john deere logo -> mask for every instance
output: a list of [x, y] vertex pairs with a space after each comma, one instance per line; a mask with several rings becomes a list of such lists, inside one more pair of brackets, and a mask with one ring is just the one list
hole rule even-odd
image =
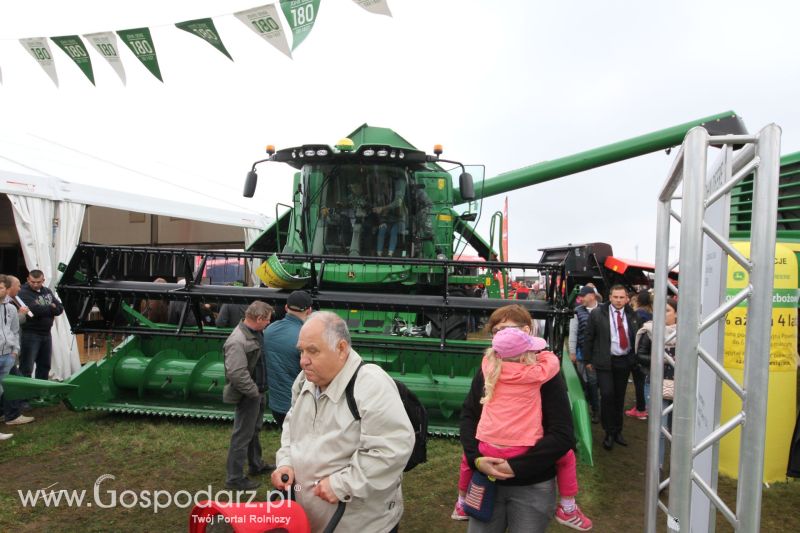
[[735, 271], [733, 274], [733, 279], [736, 281], [743, 281], [745, 278], [745, 273], [742, 271]]
[[350, 279], [355, 279], [356, 275], [354, 271], [348, 271], [347, 273], [347, 277]]

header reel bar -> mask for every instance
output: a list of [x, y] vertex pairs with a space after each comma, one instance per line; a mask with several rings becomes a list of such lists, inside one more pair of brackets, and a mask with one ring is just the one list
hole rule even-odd
[[[198, 284], [206, 261], [211, 257], [263, 259], [269, 254], [253, 252], [232, 252], [134, 247], [111, 247], [80, 244], [57, 287], [74, 332], [112, 332], [116, 333], [226, 338], [228, 330], [202, 326], [200, 309], [203, 304], [245, 304], [259, 299], [282, 310], [290, 292], [273, 288]], [[443, 294], [410, 294], [392, 293], [389, 299], [386, 293], [357, 293], [339, 290], [327, 290], [317, 286], [310, 289], [315, 308], [375, 311], [437, 313], [447, 316], [466, 313], [486, 314], [513, 301], [451, 295], [446, 285]], [[479, 262], [401, 258], [355, 258], [339, 256], [316, 256], [300, 254], [280, 254], [281, 258], [313, 264], [395, 264], [437, 268], [447, 271], [460, 267], [511, 268], [543, 271], [554, 277], [559, 269], [551, 265], [521, 263]], [[178, 325], [154, 324], [135, 311], [137, 303], [144, 299], [184, 302], [183, 315]], [[566, 307], [545, 301], [527, 300], [512, 300], [528, 309], [535, 318], [546, 318], [572, 314]], [[157, 276], [173, 278], [179, 275], [186, 278], [186, 284], [139, 281], [134, 279], [151, 279]], [[198, 327], [184, 327], [188, 311], [195, 314]], [[195, 264], [200, 264], [196, 272], [190, 268]]]

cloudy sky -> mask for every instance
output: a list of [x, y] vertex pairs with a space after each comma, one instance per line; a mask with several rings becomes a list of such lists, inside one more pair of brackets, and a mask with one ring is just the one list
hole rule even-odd
[[[782, 154], [800, 151], [800, 123], [798, 54], [800, 35], [793, 27], [800, 11], [795, 2], [679, 1], [657, 3], [615, 0], [570, 2], [445, 0], [389, 0], [393, 18], [368, 13], [349, 0], [322, 0], [315, 28], [289, 60], [229, 14], [261, 4], [257, 1], [186, 0], [118, 2], [41, 0], [37, 2], [4, 2], [0, 8], [0, 118], [0, 169], [15, 168], [15, 162], [49, 173], [140, 192], [178, 196], [181, 190], [194, 189], [226, 209], [241, 206], [273, 216], [275, 203], [290, 201], [290, 173], [276, 166], [262, 168], [259, 190], [252, 201], [240, 198], [244, 175], [268, 142], [283, 147], [312, 142], [333, 144], [362, 123], [393, 128], [416, 146], [430, 151], [435, 142], [445, 145], [445, 157], [485, 166], [487, 176], [582, 151], [727, 110], [739, 112], [752, 132], [773, 121], [783, 128]], [[509, 193], [511, 260], [538, 260], [537, 248], [592, 241], [609, 242], [619, 256], [653, 261], [656, 196], [673, 158], [662, 152]], [[91, 49], [96, 88], [52, 42], [60, 83], [58, 89], [18, 42], [19, 38], [108, 31], [150, 26], [165, 83], [157, 81], [126, 48], [121, 53], [128, 80], [124, 87], [112, 69]], [[212, 16], [234, 62], [199, 39], [172, 26], [175, 22]], [[502, 196], [484, 201], [484, 222], [502, 205]], [[141, 179], [115, 176], [112, 165], [136, 170]], [[90, 163], [105, 160], [102, 174]]]

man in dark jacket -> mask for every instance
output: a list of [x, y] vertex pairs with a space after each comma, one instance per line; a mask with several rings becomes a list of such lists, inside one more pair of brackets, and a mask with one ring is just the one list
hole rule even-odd
[[598, 423], [600, 410], [598, 381], [596, 371], [587, 371], [583, 356], [583, 349], [590, 313], [598, 306], [596, 290], [593, 286], [586, 285], [580, 290], [579, 295], [583, 302], [575, 308], [575, 315], [569, 322], [569, 338], [568, 345], [570, 358], [575, 365], [584, 387], [585, 394], [589, 402], [592, 412], [591, 419], [592, 423]]
[[615, 442], [623, 446], [628, 446], [622, 435], [624, 402], [628, 379], [635, 356], [635, 335], [639, 328], [636, 314], [628, 304], [629, 298], [626, 289], [621, 285], [614, 285], [611, 289], [608, 303], [599, 306], [590, 314], [584, 341], [583, 359], [587, 370], [596, 369], [601, 398], [601, 422], [606, 434], [603, 443], [604, 449], [611, 450]]
[[245, 317], [231, 333], [223, 347], [224, 354], [225, 384], [223, 391], [223, 402], [235, 404], [234, 423], [227, 461], [227, 472], [226, 487], [235, 490], [252, 490], [259, 486], [260, 482], [248, 479], [244, 474], [244, 466], [247, 461], [251, 475], [261, 475], [274, 469], [274, 465], [265, 464], [262, 459], [262, 452], [259, 437], [265, 407], [264, 394], [266, 387], [266, 370], [262, 353], [263, 331], [270, 322], [273, 312], [272, 306], [260, 301], [255, 301], [246, 310]]
[[51, 366], [52, 348], [51, 330], [55, 317], [60, 315], [64, 310], [62, 304], [51, 290], [44, 285], [45, 277], [41, 270], [34, 269], [29, 272], [26, 284], [22, 286], [19, 296], [26, 306], [33, 314], [21, 326], [20, 374], [31, 378], [35, 362], [35, 379], [48, 380]]

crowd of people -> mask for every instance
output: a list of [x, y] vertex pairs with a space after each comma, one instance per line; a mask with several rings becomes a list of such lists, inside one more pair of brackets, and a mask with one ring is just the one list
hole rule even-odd
[[[355, 531], [370, 523], [374, 531], [397, 531], [403, 511], [402, 474], [414, 446], [414, 432], [393, 379], [378, 365], [364, 365], [361, 357], [353, 348], [346, 322], [333, 312], [313, 311], [311, 295], [296, 290], [287, 297], [283, 319], [273, 322], [275, 309], [260, 300], [247, 305], [225, 304], [216, 317], [217, 325], [234, 328], [223, 345], [225, 377], [223, 401], [234, 405], [234, 419], [226, 467], [226, 488], [251, 491], [260, 485], [259, 476], [271, 473], [272, 486], [280, 490], [293, 488], [315, 531], [323, 529], [341, 504], [348, 506], [336, 531]], [[463, 452], [452, 519], [469, 521], [469, 532], [544, 531], [552, 519], [579, 531], [592, 530], [592, 522], [577, 505], [578, 484], [572, 417], [560, 360], [537, 334], [531, 314], [522, 305], [508, 305], [493, 311], [484, 329], [493, 337], [462, 406], [460, 436]], [[628, 445], [622, 433], [624, 415], [646, 420], [652, 331], [652, 305], [649, 293], [637, 294], [635, 311], [624, 286], [612, 286], [606, 303], [595, 288], [588, 284], [578, 292], [579, 304], [570, 325], [568, 352], [584, 384], [594, 423], [601, 422], [605, 435], [601, 445], [607, 450]], [[0, 395], [3, 377], [12, 374], [48, 379], [52, 349], [50, 334], [54, 318], [63, 312], [63, 305], [45, 285], [42, 271], [32, 270], [23, 286], [15, 276], [0, 276]], [[273, 464], [264, 458], [259, 436], [267, 407], [281, 429], [281, 443]], [[1, 398], [6, 425], [27, 424], [35, 419], [23, 414], [24, 402]], [[666, 348], [674, 356], [677, 301], [667, 301]], [[141, 311], [152, 318], [169, 316], [169, 307], [156, 300], [141, 302]], [[623, 410], [629, 377], [633, 374], [637, 403], [627, 411]], [[671, 402], [665, 383], [673, 379], [672, 360], [665, 370], [664, 403]], [[0, 433], [0, 441], [13, 435]]]
[[[258, 301], [248, 306], [243, 319], [225, 343], [226, 401], [237, 404], [227, 466], [227, 488], [250, 491], [260, 485], [257, 476], [272, 469], [271, 484], [279, 490], [292, 489], [309, 516], [313, 531], [322, 530], [341, 504], [347, 506], [336, 531], [359, 531], [368, 523], [374, 531], [397, 531], [403, 511], [402, 473], [412, 451], [415, 435], [402, 403], [395, 382], [377, 365], [366, 365], [354, 380], [364, 361], [354, 349], [345, 320], [332, 312], [313, 311], [309, 294], [297, 290], [287, 298], [285, 318], [270, 324], [272, 309]], [[542, 338], [533, 336], [534, 324], [530, 313], [520, 305], [508, 305], [493, 312], [486, 326], [493, 339], [462, 407], [460, 434], [464, 452], [458, 482], [458, 497], [452, 518], [470, 520], [467, 531], [543, 531], [552, 519], [577, 530], [590, 531], [592, 524], [575, 502], [578, 491], [574, 435], [565, 382], [559, 371], [561, 363]], [[282, 431], [275, 466], [262, 460], [258, 434], [265, 405], [265, 381], [269, 386], [269, 406]], [[475, 519], [473, 486], [480, 475], [497, 487], [489, 503], [491, 516]], [[352, 387], [353, 402], [361, 416], [355, 420], [346, 388]]]
[[[42, 271], [35, 269], [29, 272], [26, 283], [22, 285], [16, 276], [0, 274], [0, 401], [3, 411], [3, 418], [5, 425], [12, 426], [30, 423], [36, 418], [22, 414], [29, 407], [26, 401], [7, 399], [3, 393], [2, 382], [7, 375], [18, 375], [40, 379], [49, 379], [52, 355], [51, 331], [55, 317], [63, 313], [63, 306], [56, 296], [45, 284], [45, 277]], [[14, 436], [10, 433], [0, 433], [0, 440], [6, 440]]]

